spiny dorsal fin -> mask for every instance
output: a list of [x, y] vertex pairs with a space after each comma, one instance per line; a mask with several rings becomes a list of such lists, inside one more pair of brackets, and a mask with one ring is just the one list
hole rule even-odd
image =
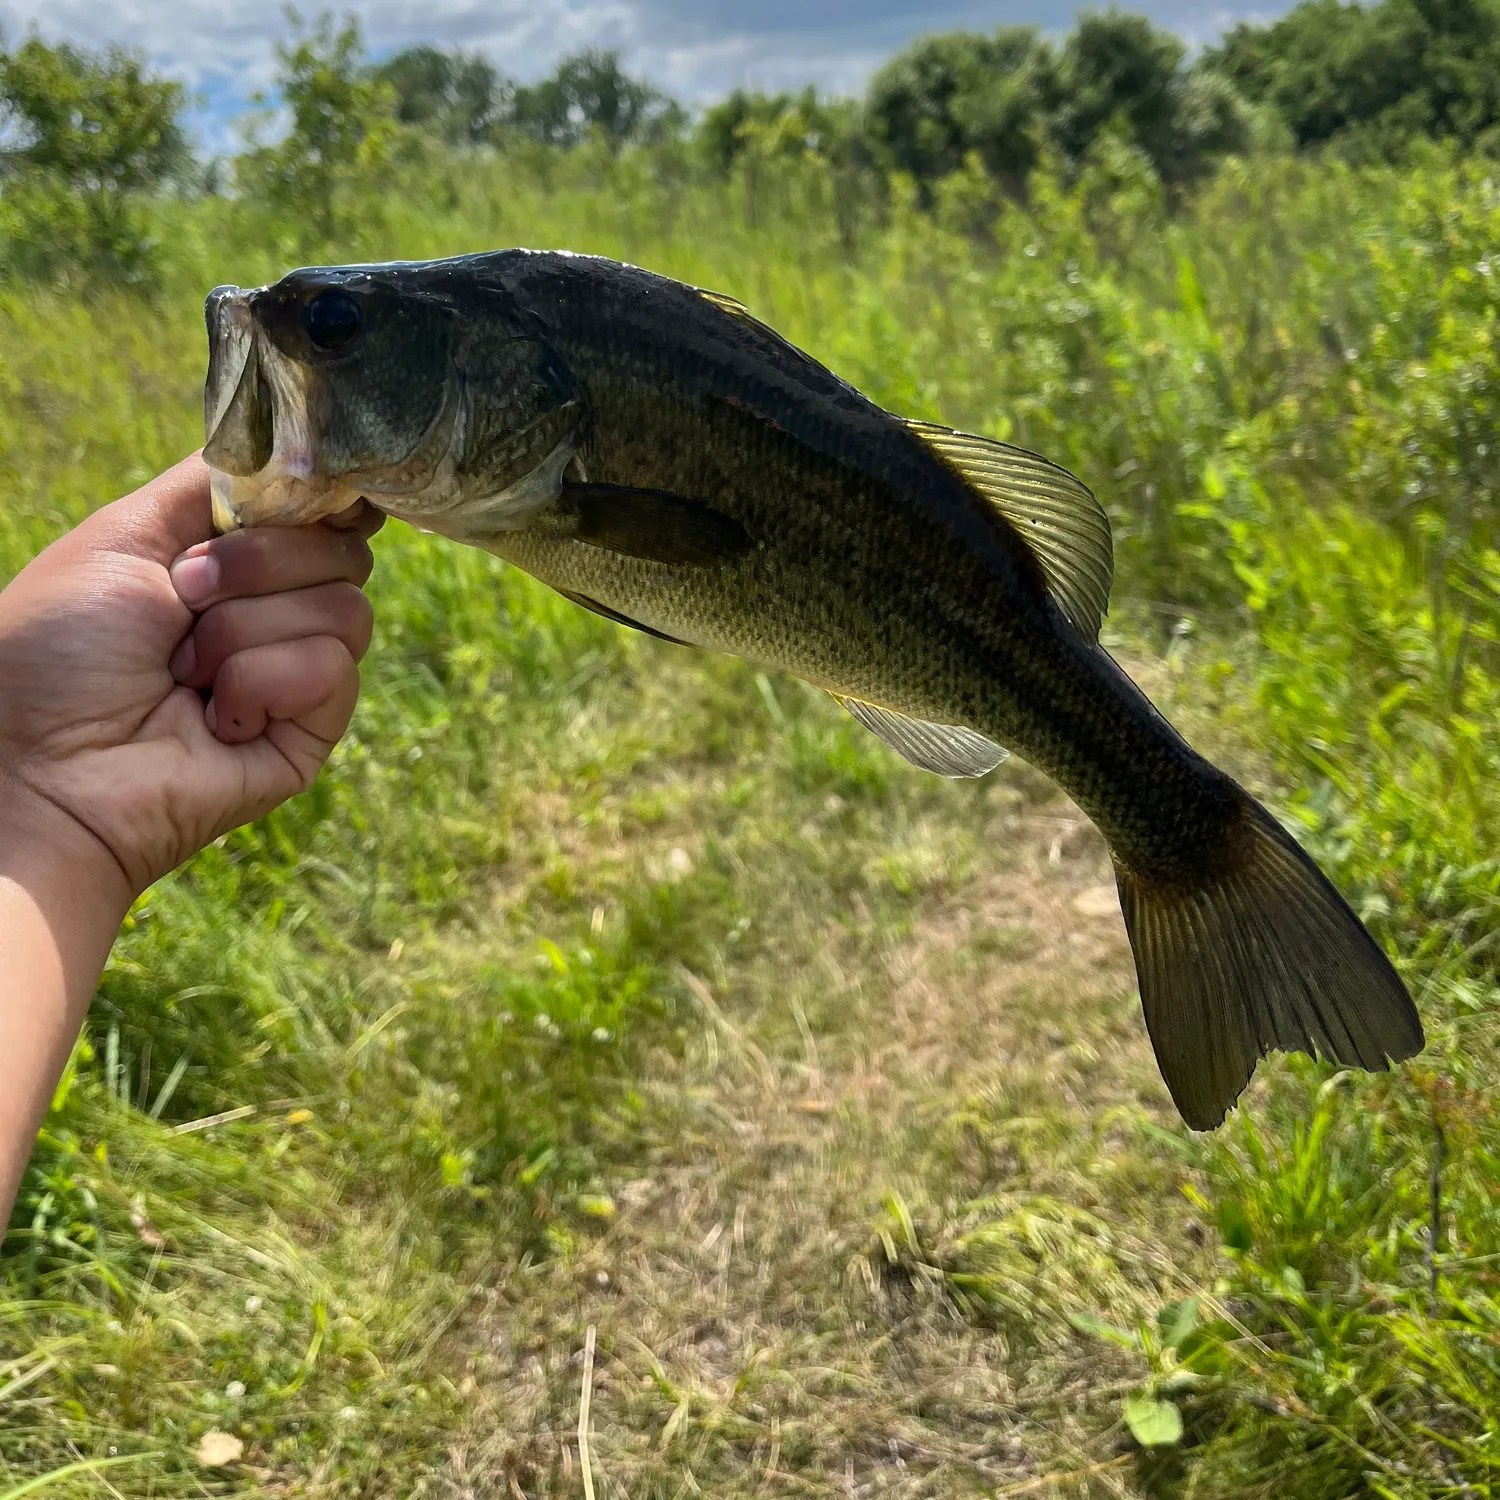
[[856, 719], [912, 764], [922, 769], [950, 778], [976, 777], [985, 775], [1006, 758], [1009, 752], [976, 732], [963, 727], [938, 724], [913, 718], [855, 699], [832, 694]]
[[1042, 569], [1052, 596], [1068, 619], [1090, 639], [1097, 639], [1107, 609], [1113, 569], [1110, 522], [1092, 491], [1065, 470], [1033, 453], [990, 439], [969, 435], [927, 422], [907, 420], [908, 427], [998, 509], [1030, 547]]
[[823, 367], [803, 350], [788, 340], [775, 329], [758, 318], [741, 302], [726, 294], [700, 288], [695, 288], [702, 298], [716, 308], [775, 344], [782, 352], [792, 354], [800, 361], [821, 371]]
[[698, 288], [699, 295], [715, 307], [736, 319], [774, 338], [779, 342], [787, 342], [775, 330], [754, 316], [744, 304], [729, 295], [707, 289]]

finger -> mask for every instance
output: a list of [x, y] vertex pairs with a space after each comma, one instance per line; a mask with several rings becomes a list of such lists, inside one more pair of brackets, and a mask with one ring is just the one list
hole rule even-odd
[[367, 543], [357, 530], [335, 530], [321, 524], [295, 527], [240, 530], [191, 547], [172, 563], [171, 577], [179, 596], [190, 608], [200, 611], [221, 600], [279, 593], [340, 580], [362, 585], [368, 577], [374, 562]]
[[343, 642], [329, 635], [256, 646], [228, 658], [214, 680], [212, 699], [205, 712], [206, 723], [220, 741], [226, 744], [241, 744], [261, 737], [279, 720], [295, 726], [307, 742], [306, 749], [319, 765], [347, 726], [358, 694], [358, 670]]
[[210, 687], [229, 658], [253, 648], [306, 637], [329, 636], [341, 641], [354, 661], [361, 660], [369, 646], [373, 627], [373, 609], [363, 592], [353, 583], [344, 580], [272, 596], [228, 600], [208, 608], [171, 658], [171, 672], [177, 683], [197, 689]]
[[322, 524], [339, 531], [353, 531], [367, 539], [375, 534], [383, 525], [387, 516], [366, 500], [362, 499], [346, 510], [322, 518]]

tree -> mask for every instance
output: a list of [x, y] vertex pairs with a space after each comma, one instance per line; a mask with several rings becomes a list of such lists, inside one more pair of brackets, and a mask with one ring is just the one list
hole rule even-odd
[[1126, 127], [1129, 137], [1155, 161], [1175, 126], [1176, 106], [1174, 87], [1187, 49], [1175, 35], [1158, 30], [1144, 17], [1113, 12], [1083, 16], [1063, 46], [1060, 70], [1060, 103], [1054, 127], [1059, 144], [1071, 158], [1081, 159], [1102, 129], [1118, 118]]
[[338, 29], [326, 11], [309, 31], [296, 12], [287, 10], [297, 33], [291, 43], [278, 44], [278, 92], [292, 119], [283, 139], [269, 146], [252, 142], [237, 164], [241, 185], [310, 222], [326, 242], [338, 230], [340, 201], [351, 188], [377, 174], [389, 159], [395, 123], [396, 95], [388, 81], [372, 76], [365, 65], [362, 34], [357, 20], [350, 15]]
[[143, 58], [117, 47], [95, 55], [66, 44], [50, 46], [33, 34], [15, 53], [0, 52], [0, 142], [0, 175], [33, 169], [51, 174], [77, 191], [108, 196], [151, 190], [187, 167], [192, 158], [179, 122], [185, 98], [181, 84], [149, 74]]
[[1384, 0], [1368, 7], [1331, 0], [1307, 0], [1271, 26], [1239, 25], [1205, 57], [1205, 65], [1229, 77], [1246, 97], [1275, 108], [1284, 118], [1298, 144], [1306, 146], [1339, 139], [1364, 142], [1388, 154], [1399, 150], [1415, 135], [1449, 136], [1470, 143], [1500, 123], [1500, 7], [1492, 0]]
[[0, 49], [0, 222], [9, 260], [41, 274], [58, 274], [81, 264], [110, 275], [142, 276], [149, 267], [153, 242], [142, 198], [187, 171], [193, 161], [179, 120], [185, 97], [180, 84], [151, 74], [141, 57], [117, 47], [95, 54], [66, 44], [51, 46], [33, 34], [12, 54]]
[[959, 32], [923, 38], [895, 56], [875, 74], [865, 101], [865, 131], [872, 155], [884, 168], [905, 171], [924, 184], [961, 169], [969, 152], [977, 152], [990, 172], [1012, 192], [1020, 192], [1040, 156], [1056, 94], [1056, 64], [1051, 49], [1031, 28], [1004, 28], [990, 36]]
[[686, 117], [679, 104], [649, 83], [631, 77], [620, 68], [617, 52], [590, 49], [563, 59], [550, 77], [534, 85], [516, 87], [508, 120], [512, 127], [547, 143], [564, 146], [577, 145], [596, 131], [614, 150], [631, 141], [650, 141], [678, 131]]
[[846, 101], [820, 99], [815, 89], [810, 86], [797, 95], [786, 92], [770, 95], [738, 89], [706, 110], [694, 134], [695, 143], [704, 160], [720, 175], [728, 175], [737, 160], [754, 145], [765, 156], [792, 157], [818, 156], [843, 164], [851, 157], [854, 127], [852, 106]]
[[389, 85], [394, 93], [397, 119], [431, 131], [454, 143], [476, 144], [490, 137], [510, 113], [514, 87], [483, 55], [458, 51], [443, 51], [425, 44], [404, 50], [371, 70], [372, 77]]

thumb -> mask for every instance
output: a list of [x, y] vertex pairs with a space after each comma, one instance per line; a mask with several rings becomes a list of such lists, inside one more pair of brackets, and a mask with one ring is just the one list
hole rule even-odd
[[208, 469], [199, 450], [132, 493], [100, 509], [72, 533], [77, 545], [134, 555], [168, 566], [179, 554], [195, 544], [213, 537]]

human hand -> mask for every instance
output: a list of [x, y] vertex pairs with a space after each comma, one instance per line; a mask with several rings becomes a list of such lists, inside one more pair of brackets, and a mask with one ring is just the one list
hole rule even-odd
[[223, 832], [253, 819], [309, 786], [348, 724], [358, 693], [357, 662], [368, 646], [373, 619], [361, 587], [371, 570], [368, 539], [383, 519], [367, 505], [315, 526], [240, 532], [212, 539], [208, 471], [196, 455], [124, 499], [105, 507], [34, 559], [0, 595], [0, 874], [18, 871], [17, 844], [31, 863], [64, 857], [78, 884], [124, 909], [143, 889]]

